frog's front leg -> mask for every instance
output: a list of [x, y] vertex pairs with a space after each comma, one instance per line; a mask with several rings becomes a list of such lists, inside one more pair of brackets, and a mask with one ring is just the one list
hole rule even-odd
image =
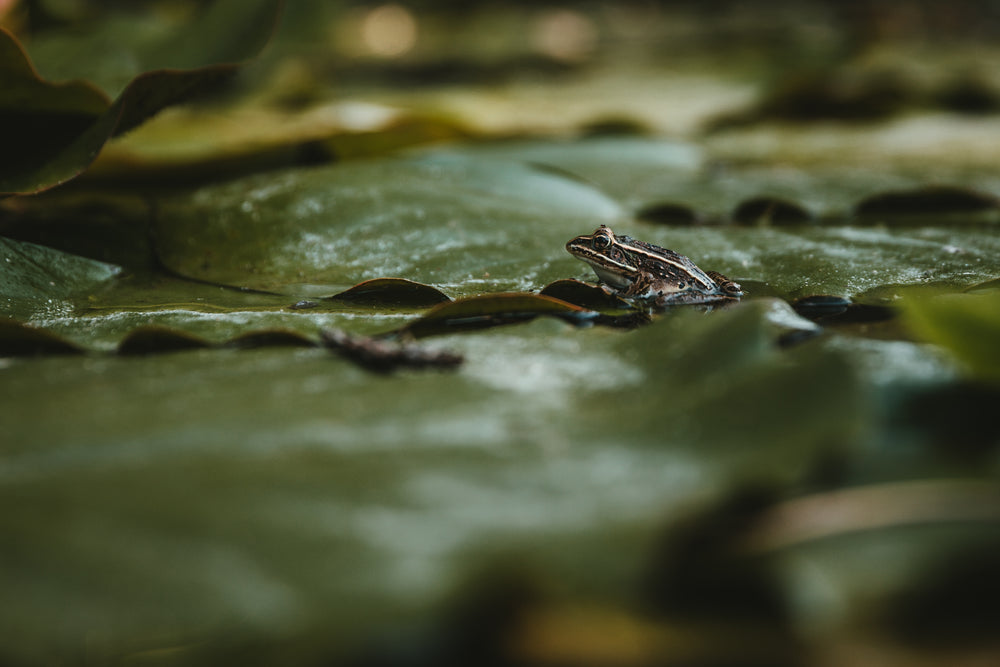
[[647, 278], [643, 276], [639, 276], [625, 288], [617, 292], [618, 296], [628, 299], [648, 299], [659, 294], [653, 290], [652, 282]]

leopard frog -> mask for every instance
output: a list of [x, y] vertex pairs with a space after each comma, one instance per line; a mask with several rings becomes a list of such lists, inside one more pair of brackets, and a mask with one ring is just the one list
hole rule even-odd
[[743, 295], [740, 285], [717, 272], [702, 270], [686, 257], [673, 251], [624, 236], [615, 235], [611, 229], [603, 225], [590, 235], [577, 236], [565, 245], [569, 253], [590, 265], [609, 292], [623, 298], [643, 301], [659, 307], [681, 304], [704, 304], [735, 300]]

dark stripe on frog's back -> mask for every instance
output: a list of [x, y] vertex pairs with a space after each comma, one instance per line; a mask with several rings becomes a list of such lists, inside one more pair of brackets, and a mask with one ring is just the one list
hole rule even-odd
[[[702, 279], [704, 288], [714, 290], [717, 286], [711, 278], [688, 258], [669, 249], [633, 239], [628, 236], [617, 237], [620, 243], [633, 246], [625, 250], [634, 256], [638, 262], [650, 261], [666, 265], [673, 265], [676, 269], [667, 271], [669, 277], [679, 279], [691, 276]], [[644, 255], [648, 252], [648, 257]]]

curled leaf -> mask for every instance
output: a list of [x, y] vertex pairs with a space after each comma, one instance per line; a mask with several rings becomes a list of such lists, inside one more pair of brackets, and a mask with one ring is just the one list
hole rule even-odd
[[471, 297], [440, 305], [432, 309], [416, 320], [406, 325], [400, 332], [419, 337], [443, 333], [451, 333], [461, 330], [478, 329], [531, 320], [539, 315], [550, 315], [564, 317], [574, 320], [592, 320], [598, 314], [554, 297], [531, 293], [499, 293]]
[[338, 301], [369, 305], [387, 305], [421, 307], [434, 305], [451, 300], [448, 296], [433, 287], [420, 283], [398, 278], [378, 278], [362, 282], [342, 292], [326, 298], [327, 300]]
[[596, 285], [573, 279], [565, 279], [553, 282], [546, 286], [540, 291], [541, 295], [552, 297], [587, 309], [600, 310], [627, 309], [631, 307], [626, 301], [605, 291]]
[[54, 83], [43, 80], [38, 74], [16, 38], [0, 27], [0, 91], [0, 145], [4, 146], [0, 159], [0, 190], [9, 190], [5, 185], [9, 180], [17, 179], [20, 172], [39, 168], [52, 155], [71, 142], [98, 119], [110, 107], [110, 101], [104, 93], [88, 83], [81, 81]]
[[[230, 76], [240, 64], [255, 55], [268, 39], [282, 3], [278, 0], [258, 0], [244, 4], [229, 0], [215, 3], [193, 24], [167, 40], [150, 45], [147, 57], [136, 59], [149, 69], [132, 79], [120, 92], [113, 84], [104, 86], [118, 96], [113, 103], [98, 87], [85, 82], [57, 84], [41, 79], [22, 47], [11, 34], [0, 29], [0, 89], [4, 90], [0, 110], [0, 136], [5, 149], [0, 155], [0, 194], [34, 194], [75, 178], [88, 168], [109, 139], [137, 126], [162, 109], [204, 91], [215, 89], [223, 78]], [[74, 56], [59, 58], [71, 66], [90, 62], [81, 44]], [[204, 41], [200, 49], [191, 48], [196, 41]]]

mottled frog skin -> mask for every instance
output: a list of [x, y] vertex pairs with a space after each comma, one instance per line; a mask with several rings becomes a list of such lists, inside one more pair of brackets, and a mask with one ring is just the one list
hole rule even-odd
[[609, 292], [623, 298], [651, 303], [658, 307], [682, 304], [707, 304], [735, 300], [743, 295], [741, 286], [718, 272], [701, 270], [688, 258], [673, 251], [624, 236], [618, 236], [607, 226], [603, 225], [592, 234], [579, 236], [566, 243], [566, 248], [572, 255], [590, 265]]

